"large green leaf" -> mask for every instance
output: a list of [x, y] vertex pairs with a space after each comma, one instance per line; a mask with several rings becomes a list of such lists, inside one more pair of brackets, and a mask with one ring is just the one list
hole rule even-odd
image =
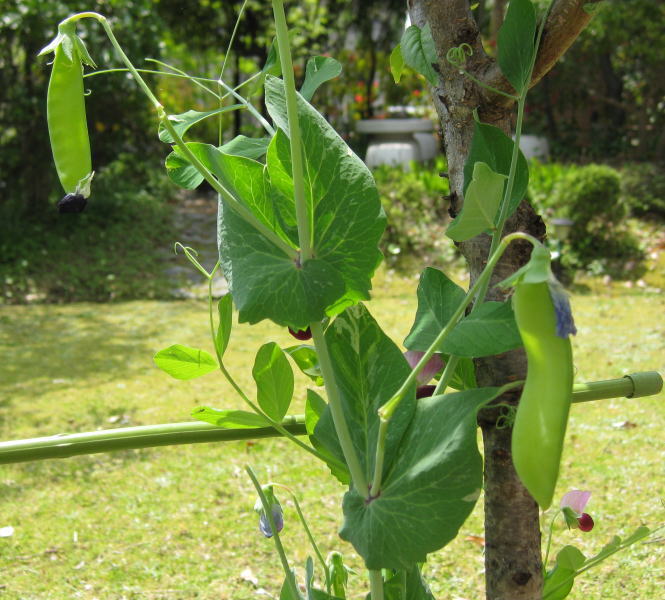
[[263, 345], [259, 350], [256, 356], [252, 374], [257, 386], [257, 399], [260, 407], [273, 421], [281, 421], [287, 412], [293, 396], [294, 384], [293, 372], [286, 356], [279, 346], [272, 341]]
[[[376, 442], [379, 426], [378, 410], [399, 388], [411, 371], [400, 350], [382, 331], [365, 307], [361, 304], [350, 308], [336, 318], [327, 330], [325, 335], [333, 365], [335, 380], [353, 444], [366, 476], [370, 481], [373, 474]], [[393, 417], [386, 439], [385, 469], [389, 468], [398, 445], [412, 417], [415, 403], [415, 388], [407, 394]], [[330, 411], [326, 410], [322, 415], [316, 429], [316, 435], [330, 447], [336, 436]]]
[[[476, 122], [474, 128], [474, 133], [468, 157], [464, 167], [464, 190], [465, 196], [473, 178], [474, 167], [477, 162], [484, 162], [496, 173], [507, 176], [509, 175], [514, 143], [501, 129], [488, 124]], [[526, 193], [529, 179], [528, 165], [523, 153], [519, 149], [513, 188], [510, 200], [508, 215], [513, 213]]]
[[442, 272], [429, 266], [421, 274], [417, 290], [418, 306], [414, 324], [404, 342], [405, 346], [410, 350], [426, 351], [449, 320], [465, 296], [464, 290], [454, 283]]
[[305, 79], [301, 88], [300, 93], [307, 101], [310, 101], [317, 89], [324, 83], [340, 75], [342, 71], [342, 64], [333, 58], [322, 56], [315, 56], [308, 60], [306, 66]]
[[426, 78], [431, 85], [436, 86], [439, 81], [438, 73], [435, 69], [435, 65], [438, 65], [438, 59], [429, 24], [422, 29], [415, 25], [411, 25], [403, 33], [400, 44], [402, 57], [405, 63]]
[[178, 344], [176, 344], [156, 353], [153, 359], [156, 365], [161, 369], [176, 379], [187, 380], [195, 378], [206, 374], [217, 369], [218, 365], [217, 361], [206, 351]]
[[[192, 164], [183, 156], [182, 152], [178, 147], [174, 146], [174, 150], [166, 157], [165, 164], [168, 177], [177, 185], [186, 189], [194, 189], [200, 185], [204, 178]], [[199, 144], [190, 143], [186, 145], [196, 154]]]
[[[382, 257], [377, 245], [385, 227], [385, 218], [372, 175], [364, 164], [349, 148], [334, 130], [317, 111], [298, 95], [298, 110], [304, 157], [304, 180], [308, 210], [312, 217], [312, 247], [315, 258], [302, 264], [301, 272], [310, 263], [320, 262], [315, 279], [307, 278], [312, 294], [321, 289], [317, 298], [308, 298], [306, 309], [310, 312], [318, 312], [318, 318], [339, 313], [346, 307], [368, 298], [371, 287], [371, 278]], [[272, 185], [282, 193], [292, 199], [291, 163], [290, 148], [284, 136], [276, 135], [276, 139], [269, 149], [267, 163]], [[283, 81], [269, 76], [266, 80], [266, 105], [275, 125], [284, 131], [288, 131]], [[304, 329], [310, 321], [288, 323]], [[281, 322], [293, 317], [286, 311], [282, 311]], [[338, 286], [343, 286], [344, 291], [335, 297]], [[275, 286], [280, 284], [281, 279], [275, 279]], [[320, 283], [325, 282], [327, 290]]]
[[[209, 117], [226, 112], [236, 110], [243, 108], [243, 104], [236, 104], [234, 105], [226, 106], [209, 111], [203, 112], [193, 110], [189, 110], [184, 113], [175, 115], [169, 115], [168, 118], [172, 123], [173, 127], [181, 138], [193, 125], [204, 120]], [[171, 144], [175, 144], [175, 140], [170, 133], [162, 123], [159, 124], [158, 135], [160, 141]]]
[[353, 544], [369, 569], [393, 568], [408, 569], [415, 563], [424, 562], [428, 553], [440, 549], [456, 537], [459, 529], [471, 512], [482, 489], [482, 460], [477, 447], [477, 410], [497, 396], [500, 390], [496, 388], [479, 388], [472, 390], [418, 400], [414, 417], [392, 464], [384, 478], [379, 495], [368, 502], [354, 488], [345, 494], [343, 505], [345, 520], [339, 536]]
[[499, 354], [522, 346], [522, 341], [515, 320], [511, 304], [507, 302], [487, 302], [460, 321], [443, 343], [441, 350], [442, 352], [464, 357], [481, 357]]
[[511, 0], [502, 25], [498, 33], [498, 62], [502, 72], [515, 89], [520, 95], [527, 84], [530, 70], [535, 51], [536, 18], [534, 6], [530, 0]]
[[506, 176], [495, 172], [486, 164], [482, 162], [476, 162], [473, 169], [472, 180], [465, 192], [463, 207], [460, 213], [447, 229], [446, 235], [455, 241], [465, 241], [489, 229], [493, 228], [497, 217], [497, 213], [502, 197]]

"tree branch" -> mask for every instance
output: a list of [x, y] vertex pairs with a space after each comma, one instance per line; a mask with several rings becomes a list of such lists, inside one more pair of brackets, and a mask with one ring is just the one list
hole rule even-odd
[[[555, 0], [547, 20], [535, 65], [530, 86], [534, 86], [549, 72], [559, 59], [568, 49], [591, 20], [592, 16], [585, 9], [586, 5], [596, 4], [603, 0]], [[508, 93], [514, 93], [513, 88], [501, 72], [497, 62], [493, 61], [487, 70], [481, 75], [475, 75], [483, 82], [495, 88]], [[483, 90], [483, 104], [509, 106], [512, 101], [487, 90]]]

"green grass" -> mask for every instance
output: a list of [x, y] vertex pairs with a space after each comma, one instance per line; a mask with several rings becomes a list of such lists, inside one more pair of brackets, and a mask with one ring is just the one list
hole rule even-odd
[[[359, 558], [337, 536], [343, 490], [311, 456], [281, 440], [265, 440], [252, 444], [238, 442], [133, 451], [0, 467], [0, 527], [14, 526], [14, 535], [0, 540], [0, 597], [10, 599], [159, 599], [256, 599], [258, 589], [241, 574], [249, 568], [261, 587], [277, 598], [282, 577], [272, 543], [260, 536], [253, 508], [255, 494], [243, 467], [251, 464], [263, 482], [274, 480], [294, 488], [324, 553], [338, 548], [359, 573], [352, 576], [352, 598], [363, 599], [366, 587]], [[88, 304], [0, 307], [0, 438], [4, 440], [102, 428], [188, 420], [191, 409], [200, 404], [240, 409], [241, 405], [226, 383], [214, 374], [187, 383], [172, 380], [152, 366], [153, 352], [176, 342], [210, 349], [206, 303], [142, 301], [109, 305]], [[573, 407], [557, 497], [573, 487], [594, 491], [588, 509], [598, 524], [591, 534], [557, 529], [553, 550], [571, 542], [591, 554], [615, 534], [624, 535], [643, 523], [654, 527], [663, 522], [663, 434], [665, 427], [665, 395], [650, 398], [590, 403]], [[575, 295], [572, 300], [580, 332], [575, 342], [578, 381], [614, 378], [635, 370], [665, 370], [662, 296], [634, 289], [612, 288]], [[663, 583], [665, 550], [661, 536], [608, 560], [603, 567], [583, 576], [570, 598], [579, 599], [657, 598]], [[453, 543], [430, 559], [426, 570], [436, 598], [474, 599], [483, 597], [483, 550], [467, 536], [482, 536], [482, 501]], [[394, 340], [404, 339], [414, 314], [416, 280], [381, 274], [371, 310]], [[294, 340], [272, 324], [235, 327], [227, 360], [230, 369], [249, 393], [254, 352], [270, 339], [286, 345]], [[310, 550], [290, 501], [282, 496], [287, 522], [283, 536], [290, 558], [301, 572]], [[306, 381], [300, 377], [292, 412], [302, 412]]]

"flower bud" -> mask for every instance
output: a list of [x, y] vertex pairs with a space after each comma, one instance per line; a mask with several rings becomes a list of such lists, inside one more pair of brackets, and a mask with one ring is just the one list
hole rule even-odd
[[[284, 525], [283, 516], [283, 511], [281, 505], [275, 496], [272, 486], [268, 485], [262, 487], [267, 502], [270, 507], [273, 521], [278, 534], [282, 530]], [[259, 528], [262, 534], [268, 538], [272, 537], [274, 534], [269, 518], [265, 511], [260, 498], [258, 498], [254, 506], [254, 510], [259, 514]]]

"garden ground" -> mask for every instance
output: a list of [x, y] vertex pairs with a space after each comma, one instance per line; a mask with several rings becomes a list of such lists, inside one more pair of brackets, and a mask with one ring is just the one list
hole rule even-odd
[[[277, 597], [282, 577], [272, 543], [259, 534], [253, 507], [255, 495], [243, 468], [252, 465], [263, 482], [274, 479], [296, 491], [323, 550], [341, 549], [351, 566], [360, 567], [357, 555], [337, 537], [342, 489], [313, 458], [280, 439], [142, 450], [0, 467], [0, 528], [13, 526], [13, 535], [0, 538], [0, 596], [7, 599], [122, 598], [234, 599]], [[0, 440], [115, 427], [188, 420], [191, 409], [202, 404], [223, 408], [242, 407], [227, 384], [214, 374], [187, 383], [171, 379], [152, 365], [152, 354], [175, 342], [209, 349], [206, 302], [189, 300], [178, 302], [142, 301], [112, 304], [35, 305], [0, 308], [1, 389], [0, 394]], [[665, 417], [665, 394], [650, 398], [610, 400], [573, 406], [557, 496], [575, 487], [593, 491], [588, 509], [597, 523], [591, 534], [557, 528], [553, 549], [572, 543], [591, 555], [614, 535], [626, 535], [642, 523], [656, 527], [664, 522], [662, 493]], [[665, 299], [655, 291], [593, 285], [571, 297], [579, 330], [575, 343], [577, 381], [611, 378], [642, 369], [665, 371], [663, 336]], [[665, 578], [665, 540], [661, 532], [582, 577], [571, 599], [657, 598]], [[436, 598], [475, 599], [483, 596], [482, 500], [453, 543], [430, 558], [425, 572]], [[381, 271], [370, 310], [394, 340], [403, 340], [414, 314], [416, 281]], [[237, 326], [232, 335], [227, 365], [245, 389], [250, 391], [253, 354], [268, 339], [289, 346], [293, 340], [271, 323], [253, 327]], [[282, 497], [287, 521], [283, 537], [290, 558], [302, 572], [309, 548], [290, 501]], [[363, 598], [367, 582], [352, 574], [350, 598]], [[302, 412], [306, 381], [300, 377], [292, 412]]]

